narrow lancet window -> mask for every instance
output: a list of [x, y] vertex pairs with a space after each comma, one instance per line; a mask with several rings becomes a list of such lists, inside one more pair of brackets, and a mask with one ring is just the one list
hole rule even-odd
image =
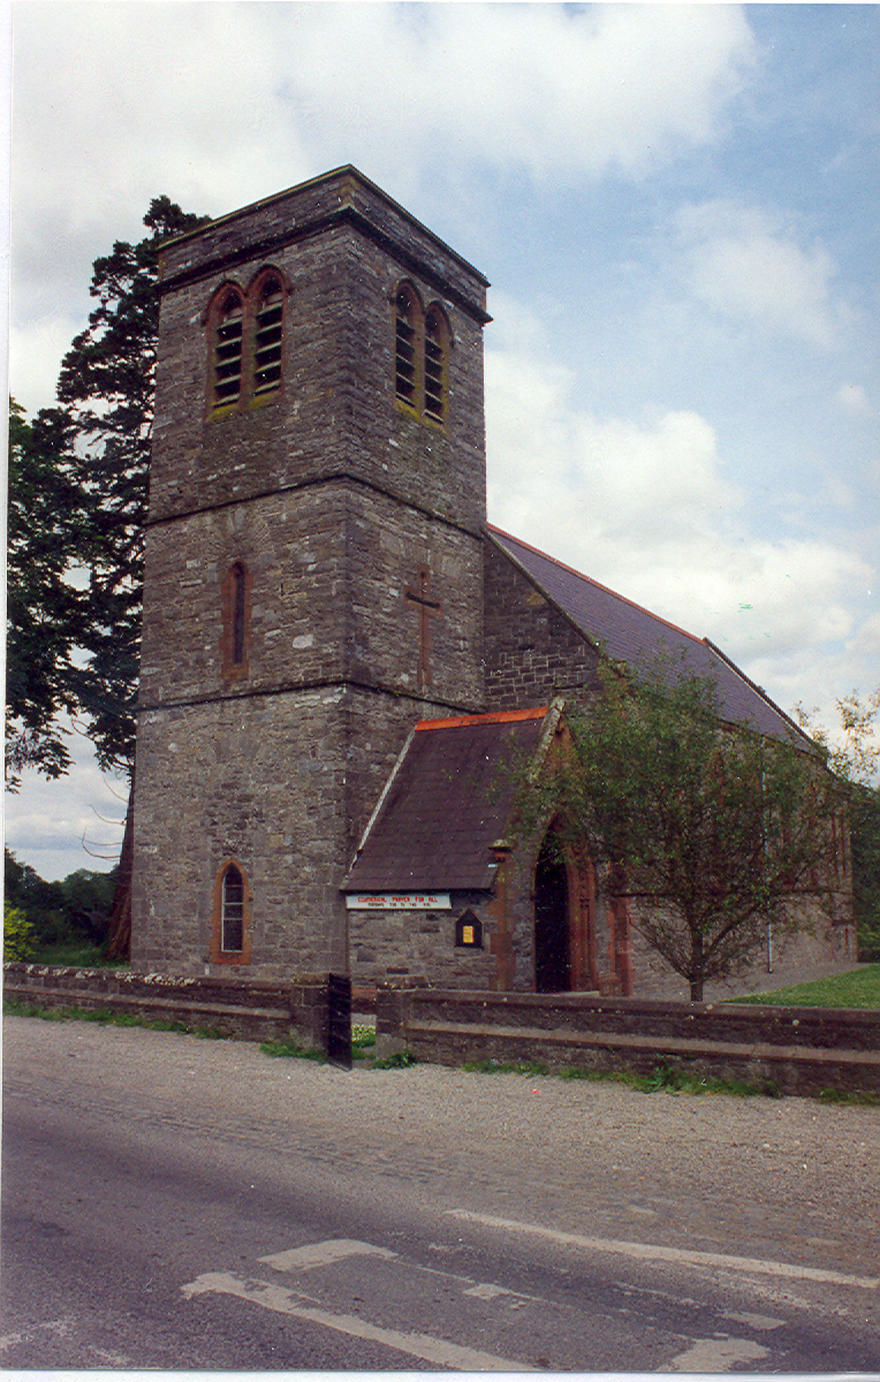
[[234, 666], [242, 666], [245, 661], [246, 611], [246, 574], [242, 563], [235, 563], [231, 570], [232, 584], [232, 662]]
[[446, 419], [449, 332], [445, 318], [440, 308], [435, 304], [428, 309], [425, 324], [424, 399], [424, 411], [426, 416], [436, 422], [443, 423]]
[[238, 293], [230, 291], [224, 299], [219, 312], [215, 336], [213, 405], [217, 409], [237, 404], [241, 396], [242, 382], [243, 303]]
[[264, 396], [278, 389], [281, 377], [283, 313], [283, 294], [280, 282], [272, 277], [262, 287], [257, 307], [254, 342], [254, 397]]
[[224, 953], [239, 953], [243, 951], [244, 933], [244, 882], [241, 872], [234, 864], [230, 864], [223, 877], [222, 886], [221, 923], [221, 948]]
[[237, 560], [228, 570], [222, 585], [222, 623], [221, 646], [223, 676], [226, 680], [237, 681], [247, 677], [249, 639], [251, 578], [247, 568], [243, 562]]
[[417, 315], [414, 295], [408, 287], [402, 286], [397, 293], [395, 304], [395, 392], [398, 399], [412, 407], [417, 406]]

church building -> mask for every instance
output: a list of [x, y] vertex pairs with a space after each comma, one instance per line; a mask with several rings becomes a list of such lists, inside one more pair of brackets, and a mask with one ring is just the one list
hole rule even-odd
[[[624, 899], [607, 897], [587, 855], [562, 862], [545, 839], [527, 851], [511, 841], [512, 761], [539, 761], [560, 731], [567, 705], [582, 705], [597, 693], [603, 656], [631, 664], [664, 647], [716, 682], [725, 717], [771, 734], [797, 732], [782, 712], [709, 641], [695, 638], [487, 522], [482, 343], [488, 283], [480, 273], [354, 168], [343, 167], [170, 241], [160, 258], [161, 303], [145, 581], [135, 800], [132, 967], [181, 975], [234, 972], [257, 979], [334, 970], [365, 986], [389, 979], [482, 989], [582, 990], [675, 996], [683, 987], [641, 943]], [[846, 877], [835, 905], [802, 943], [803, 965], [825, 965], [855, 951]]]

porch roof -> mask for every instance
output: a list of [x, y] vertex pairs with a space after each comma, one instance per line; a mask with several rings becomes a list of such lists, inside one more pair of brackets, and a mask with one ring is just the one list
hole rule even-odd
[[491, 889], [494, 873], [491, 847], [507, 830], [517, 789], [512, 768], [533, 758], [544, 727], [547, 707], [535, 709], [421, 722], [414, 729], [390, 779], [343, 886], [345, 892], [368, 893]]

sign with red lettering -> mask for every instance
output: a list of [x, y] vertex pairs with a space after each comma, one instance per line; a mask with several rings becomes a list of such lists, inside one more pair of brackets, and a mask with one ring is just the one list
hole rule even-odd
[[360, 894], [346, 894], [346, 907], [350, 910], [449, 910], [451, 906], [450, 894], [446, 892], [438, 893]]

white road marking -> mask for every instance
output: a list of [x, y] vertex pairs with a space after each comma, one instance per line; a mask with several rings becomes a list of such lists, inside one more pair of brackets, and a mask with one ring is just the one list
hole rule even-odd
[[392, 1259], [398, 1255], [390, 1250], [369, 1243], [347, 1239], [334, 1239], [305, 1245], [298, 1248], [260, 1258], [260, 1262], [281, 1271], [300, 1271], [328, 1265], [353, 1256], [375, 1255]]
[[668, 1365], [668, 1370], [678, 1372], [720, 1373], [744, 1363], [752, 1364], [769, 1355], [768, 1350], [750, 1340], [735, 1338], [696, 1339], [690, 1348], [673, 1358]]
[[294, 1293], [278, 1285], [256, 1281], [242, 1282], [228, 1272], [206, 1273], [180, 1288], [187, 1300], [204, 1293], [227, 1294], [276, 1312], [302, 1319], [350, 1336], [377, 1343], [444, 1368], [470, 1372], [483, 1371], [524, 1372], [537, 1370], [533, 1366], [462, 1346], [418, 1332], [401, 1331], [374, 1325], [356, 1316], [332, 1313], [320, 1308], [309, 1307]]
[[880, 1277], [861, 1277], [832, 1270], [753, 1258], [587, 1236], [460, 1209], [446, 1211], [449, 1215], [462, 1221], [545, 1238], [564, 1245], [583, 1248], [589, 1251], [622, 1254], [635, 1259], [651, 1261], [667, 1261], [689, 1266], [721, 1268], [835, 1285], [848, 1286], [866, 1290], [876, 1290], [880, 1284]]
[[724, 1319], [743, 1324], [755, 1329], [767, 1331], [774, 1330], [783, 1326], [786, 1322], [780, 1319], [750, 1312], [744, 1312], [738, 1313], [730, 1312], [723, 1315]]
[[71, 1332], [73, 1325], [77, 1322], [75, 1317], [71, 1316], [56, 1320], [39, 1322], [23, 1330], [14, 1332], [0, 1337], [0, 1352], [23, 1342], [32, 1342], [36, 1334], [43, 1330], [61, 1337], [67, 1337]]
[[505, 1288], [488, 1283], [479, 1283], [464, 1290], [463, 1294], [483, 1300], [494, 1300], [502, 1296], [516, 1294], [509, 1291]]

